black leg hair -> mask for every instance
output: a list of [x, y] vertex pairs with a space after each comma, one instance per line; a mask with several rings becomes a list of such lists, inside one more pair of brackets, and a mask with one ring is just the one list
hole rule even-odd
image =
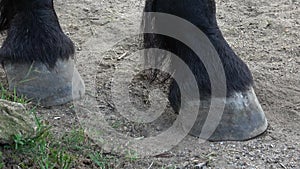
[[14, 0], [1, 0], [0, 3], [0, 31], [4, 31], [4, 30], [8, 29], [9, 25], [10, 25], [11, 21], [16, 13], [16, 8], [13, 4], [15, 3]]
[[[238, 57], [227, 43], [218, 27], [216, 17], [216, 9], [214, 0], [146, 0], [145, 12], [159, 12], [171, 14], [187, 20], [192, 23], [205, 33], [217, 51], [224, 67], [227, 82], [227, 93], [229, 97], [234, 92], [245, 91], [253, 85], [253, 79], [250, 71], [245, 63]], [[161, 48], [170, 51], [177, 55], [189, 66], [196, 78], [200, 91], [200, 95], [203, 96], [210, 95], [211, 87], [209, 77], [203, 64], [193, 51], [179, 41], [165, 36], [153, 34], [144, 34], [144, 48]], [[174, 80], [170, 87], [169, 99], [173, 108], [177, 111], [179, 109], [178, 105], [180, 105], [180, 92], [178, 86]], [[144, 30], [148, 26], [157, 27], [150, 16], [144, 16]], [[177, 69], [175, 73], [180, 73], [180, 68], [177, 68], [176, 65], [172, 65], [172, 57], [171, 60], [171, 69]], [[151, 59], [152, 55], [145, 54], [146, 61]]]
[[7, 30], [7, 36], [0, 50], [0, 57], [2, 64], [7, 62], [16, 63], [31, 63], [34, 61], [41, 62], [52, 68], [54, 67], [58, 59], [68, 59], [73, 56], [75, 51], [73, 42], [64, 34], [59, 24], [58, 19], [53, 6], [53, 0], [0, 0], [0, 31]]

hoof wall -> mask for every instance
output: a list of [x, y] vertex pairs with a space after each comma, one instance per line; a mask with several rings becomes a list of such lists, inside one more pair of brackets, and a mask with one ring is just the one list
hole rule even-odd
[[[222, 100], [225, 104], [225, 108], [223, 114], [217, 127], [212, 133], [209, 138], [204, 138], [213, 141], [241, 141], [250, 139], [255, 137], [263, 133], [267, 128], [267, 121], [264, 113], [260, 105], [254, 92], [253, 87], [249, 90], [244, 92], [235, 93], [230, 97], [222, 99], [223, 98], [212, 98]], [[208, 99], [206, 100], [201, 100], [200, 110], [196, 121], [194, 125], [189, 134], [201, 138], [201, 132], [203, 132], [202, 128], [208, 115], [209, 107], [212, 100]]]
[[4, 64], [4, 68], [6, 72], [10, 90], [16, 90], [18, 95], [22, 95], [29, 99], [35, 103], [44, 106], [51, 106], [64, 104], [73, 100], [81, 98], [84, 95], [85, 91], [84, 83], [77, 70], [75, 67], [73, 60], [58, 60], [55, 67], [51, 69], [45, 65], [39, 62], [35, 62], [31, 64], [22, 64], [16, 63], [12, 64], [10, 63]]

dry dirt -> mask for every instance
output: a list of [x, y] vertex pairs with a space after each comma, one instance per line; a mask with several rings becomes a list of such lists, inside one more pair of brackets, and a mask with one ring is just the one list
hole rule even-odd
[[[255, 79], [255, 91], [268, 119], [269, 125], [267, 132], [257, 138], [243, 142], [207, 142], [200, 144], [198, 139], [187, 135], [181, 142], [172, 149], [155, 157], [144, 157], [132, 162], [125, 162], [117, 168], [160, 168], [165, 167], [194, 168], [198, 165], [204, 168], [267, 168], [300, 169], [300, 18], [300, 2], [296, 0], [275, 0], [271, 1], [261, 0], [217, 0], [217, 16], [220, 27], [225, 37], [234, 50], [249, 66]], [[110, 82], [115, 69], [123, 63], [137, 63], [129, 55], [138, 50], [138, 43], [136, 34], [140, 31], [141, 14], [144, 2], [137, 0], [56, 0], [55, 3], [58, 16], [63, 29], [71, 38], [75, 42], [77, 51], [76, 56], [78, 68], [87, 86], [87, 93], [95, 98], [98, 110], [105, 118], [118, 132], [138, 138], [145, 137], [162, 130], [170, 126], [175, 117], [168, 109], [159, 122], [150, 125], [131, 123], [121, 118], [119, 113], [117, 113], [112, 100]], [[79, 122], [75, 112], [71, 110], [70, 105], [47, 109], [40, 108], [38, 112], [56, 127], [58, 133], [63, 130], [69, 130]], [[137, 82], [138, 86], [132, 86], [131, 91], [132, 95], [146, 97], [141, 99], [133, 98], [134, 105], [143, 110], [145, 106], [141, 104], [147, 101], [146, 93], [141, 89], [145, 86]], [[90, 168], [83, 165], [74, 168]]]

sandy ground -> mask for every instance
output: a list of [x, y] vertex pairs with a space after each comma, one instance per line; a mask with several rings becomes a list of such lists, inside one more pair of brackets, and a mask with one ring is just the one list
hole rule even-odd
[[[125, 162], [117, 168], [160, 168], [165, 167], [194, 168], [198, 165], [204, 168], [284, 168], [300, 168], [300, 57], [300, 2], [295, 0], [276, 0], [272, 1], [260, 0], [249, 1], [235, 0], [218, 0], [217, 5], [217, 14], [219, 25], [225, 37], [234, 50], [249, 66], [255, 79], [255, 89], [259, 100], [265, 112], [269, 122], [269, 127], [267, 132], [258, 138], [243, 142], [206, 142], [200, 144], [198, 139], [187, 135], [181, 142], [170, 150], [155, 157], [145, 157], [133, 162]], [[87, 86], [87, 93], [95, 98], [98, 110], [97, 111], [104, 115], [109, 124], [114, 125], [117, 131], [137, 138], [146, 137], [171, 125], [175, 117], [171, 115], [169, 108], [159, 122], [148, 125], [131, 123], [119, 117], [112, 101], [110, 81], [115, 69], [123, 63], [136, 63], [134, 59], [128, 56], [138, 50], [138, 42], [135, 34], [139, 33], [141, 14], [143, 7], [143, 2], [138, 0], [85, 0], [81, 1], [73, 0], [56, 0], [55, 4], [59, 19], [64, 30], [76, 44], [77, 53], [76, 57], [78, 68]], [[70, 105], [48, 109], [42, 109], [38, 111], [59, 129], [69, 130], [79, 122], [76, 113], [70, 110]], [[131, 87], [133, 95], [140, 96], [147, 94], [140, 90], [144, 85]], [[134, 104], [143, 110], [143, 105], [139, 105], [148, 98], [133, 99]], [[76, 168], [89, 168], [89, 166], [79, 166]]]

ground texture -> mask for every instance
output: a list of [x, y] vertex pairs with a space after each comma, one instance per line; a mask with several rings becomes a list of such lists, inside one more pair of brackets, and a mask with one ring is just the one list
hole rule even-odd
[[[207, 142], [200, 144], [196, 138], [187, 136], [171, 150], [154, 157], [145, 157], [130, 161], [121, 162], [114, 168], [165, 168], [169, 167], [186, 168], [193, 168], [197, 166], [205, 168], [281, 168], [285, 169], [300, 168], [300, 19], [300, 2], [295, 0], [276, 0], [272, 1], [260, 0], [251, 1], [247, 0], [217, 0], [217, 16], [220, 27], [226, 39], [234, 50], [249, 66], [255, 79], [255, 91], [268, 119], [269, 125], [267, 132], [258, 138], [243, 142]], [[78, 68], [87, 86], [87, 93], [93, 95], [97, 101], [98, 111], [105, 115], [106, 120], [119, 132], [136, 138], [146, 137], [171, 125], [174, 117], [168, 114], [155, 123], [150, 125], [132, 123], [120, 118], [114, 106], [111, 96], [110, 80], [116, 67], [122, 63], [135, 63], [129, 55], [138, 49], [139, 45], [135, 33], [139, 33], [141, 14], [144, 2], [137, 0], [85, 0], [81, 1], [73, 0], [58, 0], [54, 2], [63, 29], [76, 44], [76, 56]], [[63, 131], [67, 131], [78, 125], [79, 121], [73, 108], [72, 104], [66, 106], [54, 107], [50, 109], [38, 108], [39, 115], [45, 118], [54, 126], [53, 130], [58, 134]], [[144, 96], [142, 82], [140, 86], [132, 86], [131, 94], [137, 96]], [[94, 168], [85, 164], [85, 158], [73, 168]], [[142, 102], [148, 98], [136, 99], [135, 105], [143, 110]], [[138, 81], [134, 84], [139, 85]]]

